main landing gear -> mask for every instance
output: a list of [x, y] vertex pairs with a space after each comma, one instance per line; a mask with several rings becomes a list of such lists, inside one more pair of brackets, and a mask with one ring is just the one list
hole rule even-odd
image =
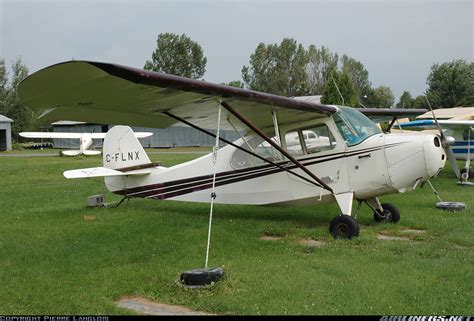
[[374, 219], [376, 222], [387, 221], [385, 222], [397, 223], [400, 219], [400, 214], [398, 208], [389, 203], [383, 203], [385, 204], [381, 204], [382, 208], [382, 211], [378, 210], [378, 209], [374, 211]]
[[[350, 239], [359, 235], [359, 226], [353, 216], [347, 215], [338, 215], [330, 222], [329, 231], [335, 238]], [[372, 199], [362, 200], [372, 209], [375, 222], [384, 222], [397, 223], [400, 219], [400, 213], [397, 207], [389, 203], [385, 203], [381, 204], [377, 197]], [[359, 201], [361, 205], [362, 201]], [[359, 211], [360, 205], [357, 211]]]
[[350, 239], [355, 236], [359, 236], [359, 226], [354, 218], [348, 215], [339, 215], [334, 218], [330, 223], [329, 229], [331, 234], [336, 238], [341, 238]]

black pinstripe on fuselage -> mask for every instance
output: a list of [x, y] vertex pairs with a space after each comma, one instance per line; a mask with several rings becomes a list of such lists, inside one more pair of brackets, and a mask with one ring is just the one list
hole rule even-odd
[[[135, 187], [116, 191], [114, 193], [131, 197], [165, 199], [182, 195], [206, 189], [211, 188], [212, 184], [213, 174], [198, 176], [182, 179]], [[285, 170], [268, 164], [243, 169], [221, 172], [216, 174], [216, 186], [221, 186], [252, 179], [282, 172]], [[381, 149], [394, 147], [404, 143], [404, 142], [375, 147], [362, 149], [348, 152], [346, 151], [325, 155], [310, 157], [303, 159], [299, 160], [304, 166], [308, 166], [338, 159], [356, 156], [364, 153], [376, 151]], [[289, 169], [295, 169], [298, 167], [289, 161], [282, 161], [277, 164]]]

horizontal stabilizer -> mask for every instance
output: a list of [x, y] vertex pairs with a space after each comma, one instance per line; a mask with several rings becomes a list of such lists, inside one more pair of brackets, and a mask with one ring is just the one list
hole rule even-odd
[[86, 155], [97, 155], [101, 154], [101, 151], [91, 150], [83, 150], [83, 154]]
[[62, 154], [69, 156], [77, 156], [82, 154], [82, 151], [80, 150], [69, 150], [65, 151], [62, 151]]
[[154, 169], [148, 168], [129, 171], [121, 171], [103, 167], [95, 167], [93, 168], [88, 168], [72, 170], [65, 171], [63, 174], [67, 179], [88, 178], [101, 177], [119, 176], [136, 175], [145, 175], [149, 174]]

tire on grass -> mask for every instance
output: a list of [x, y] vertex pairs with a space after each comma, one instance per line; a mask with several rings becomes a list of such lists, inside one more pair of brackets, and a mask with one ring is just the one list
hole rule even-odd
[[339, 215], [334, 218], [330, 223], [329, 229], [330, 233], [334, 236], [334, 238], [350, 239], [355, 236], [359, 236], [359, 226], [353, 217], [346, 215]]

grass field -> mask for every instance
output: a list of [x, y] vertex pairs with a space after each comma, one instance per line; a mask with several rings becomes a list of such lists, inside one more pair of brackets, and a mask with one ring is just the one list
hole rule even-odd
[[[100, 182], [88, 180], [65, 180], [62, 175], [63, 170], [100, 165], [101, 157], [66, 158], [62, 157], [0, 157], [1, 180], [0, 197], [0, 314], [129, 314], [133, 312], [116, 307], [114, 301], [125, 296], [142, 296], [165, 303], [180, 304], [194, 309], [221, 314], [416, 314], [453, 315], [474, 313], [474, 237], [473, 228], [474, 188], [457, 186], [452, 173], [447, 169], [433, 183], [439, 190], [443, 200], [467, 202], [468, 210], [455, 213], [434, 209], [436, 199], [428, 186], [414, 192], [384, 197], [381, 201], [393, 203], [400, 208], [401, 216], [400, 224], [376, 224], [365, 205], [358, 218], [361, 228], [360, 237], [350, 241], [333, 239], [328, 232], [329, 221], [339, 212], [336, 204], [299, 208], [283, 208], [219, 205], [215, 206], [210, 267], [224, 266], [226, 278], [210, 289], [184, 289], [178, 282], [180, 271], [204, 266], [209, 205], [133, 199], [117, 208], [85, 208], [86, 198], [104, 191]], [[189, 160], [201, 155], [186, 154], [182, 155], [150, 155], [153, 161], [161, 161], [167, 166]], [[323, 247], [311, 248], [298, 244], [302, 238], [327, 242]], [[403, 241], [389, 241], [376, 239], [379, 233], [410, 238]], [[283, 238], [275, 241], [259, 240], [262, 235], [277, 235]], [[424, 234], [411, 234], [403, 231], [408, 228], [426, 230]], [[116, 196], [108, 194], [109, 200], [118, 200]]]

